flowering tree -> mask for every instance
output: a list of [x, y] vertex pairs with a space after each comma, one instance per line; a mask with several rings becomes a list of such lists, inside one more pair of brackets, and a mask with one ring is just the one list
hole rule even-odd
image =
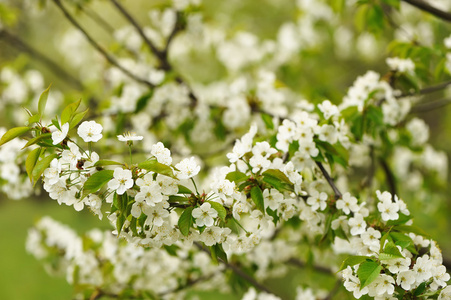
[[[407, 205], [420, 200], [425, 208], [439, 205], [441, 189], [446, 186], [447, 156], [428, 144], [429, 128], [422, 119], [411, 116], [411, 112], [438, 108], [450, 101], [446, 99], [427, 102], [429, 94], [446, 93], [451, 73], [451, 39], [446, 22], [451, 21], [450, 4], [446, 1], [401, 0], [321, 1], [300, 0], [295, 3], [262, 2], [264, 14], [273, 11], [292, 17], [249, 31], [238, 29], [226, 15], [221, 23], [216, 17], [224, 7], [213, 9], [208, 1], [182, 0], [142, 7], [135, 13], [121, 1], [75, 1], [1, 2], [0, 38], [56, 75], [56, 83], [46, 89], [41, 72], [12, 64], [2, 67], [1, 105], [10, 129], [0, 130], [1, 189], [11, 198], [25, 198], [45, 189], [51, 199], [79, 210], [89, 210], [100, 219], [107, 218], [113, 227], [105, 233], [95, 228], [81, 237], [66, 226], [44, 216], [29, 233], [27, 248], [37, 259], [54, 262], [50, 267], [64, 273], [80, 299], [186, 299], [191, 291], [212, 290], [233, 294], [244, 299], [339, 299], [352, 298], [391, 299], [451, 299], [447, 261], [432, 237], [416, 225]], [[22, 19], [59, 13], [73, 26], [64, 33], [54, 33], [66, 64], [58, 64], [48, 55], [13, 33]], [[294, 267], [310, 270], [328, 279], [323, 282], [296, 281], [293, 293], [272, 284], [273, 278], [290, 277]], [[107, 8], [127, 22], [118, 28], [100, 11]], [[109, 35], [109, 40], [96, 37], [96, 31], [80, 22], [84, 18]], [[344, 89], [332, 84], [339, 75], [352, 85]], [[349, 65], [354, 65], [360, 75], [346, 74]], [[232, 10], [245, 2], [235, 1], [215, 5], [232, 5]], [[310, 68], [309, 59], [321, 64], [322, 68]], [[382, 74], [367, 70], [366, 66], [379, 69]], [[144, 9], [148, 17], [138, 20]]]

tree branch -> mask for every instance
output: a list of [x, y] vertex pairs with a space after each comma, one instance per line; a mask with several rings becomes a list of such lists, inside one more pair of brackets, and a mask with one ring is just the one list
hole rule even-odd
[[[174, 70], [168, 59], [168, 52], [169, 46], [171, 42], [175, 36], [182, 28], [178, 25], [180, 18], [180, 12], [177, 13], [177, 19], [173, 29], [169, 36], [163, 51], [160, 51], [149, 39], [145, 34], [142, 28], [130, 13], [116, 0], [110, 0], [113, 4], [118, 10], [130, 23], [137, 31], [146, 44], [150, 49], [152, 53], [156, 56], [160, 63], [160, 67], [159, 68], [165, 71], [172, 71]], [[176, 76], [175, 81], [180, 84], [184, 84], [188, 88], [189, 92], [188, 95], [191, 101], [191, 108], [193, 108], [198, 104], [198, 100], [191, 88], [180, 76]]]
[[437, 8], [432, 6], [426, 2], [422, 0], [401, 0], [409, 4], [435, 16], [445, 21], [450, 22], [451, 22], [451, 13], [443, 11]]
[[107, 32], [111, 34], [114, 33], [115, 29], [108, 23], [99, 15], [93, 10], [89, 9], [86, 9], [82, 4], [78, 3], [75, 3], [76, 7], [90, 18]]
[[4, 29], [0, 29], [0, 39], [2, 39], [12, 46], [23, 52], [27, 53], [38, 61], [42, 62], [43, 64], [57, 76], [61, 78], [68, 83], [78, 90], [82, 91], [84, 89], [83, 85], [77, 78], [73, 76], [65, 70], [60, 67], [59, 65], [39, 51], [35, 49], [17, 36], [14, 35]]
[[333, 180], [327, 171], [322, 164], [322, 163], [317, 161], [316, 163], [319, 168], [329, 184], [333, 190], [335, 195], [335, 199], [337, 200], [341, 198], [342, 198], [342, 194], [336, 186]]
[[445, 98], [438, 100], [428, 103], [426, 103], [414, 106], [411, 110], [410, 113], [416, 113], [425, 112], [440, 108], [445, 106], [451, 103], [451, 99], [449, 98]]
[[[251, 276], [245, 272], [235, 264], [223, 261], [222, 259], [218, 258], [218, 261], [222, 263], [226, 268], [231, 270], [237, 275], [249, 283], [256, 288], [267, 293], [271, 294], [276, 295], [276, 294], [268, 289], [268, 288], [257, 281]], [[211, 256], [211, 254], [209, 250], [201, 245], [200, 243], [196, 242], [195, 243], [196, 247], [201, 250], [207, 253]]]
[[[389, 187], [390, 192], [393, 196], [398, 194], [397, 193], [396, 180], [387, 162], [382, 158], [379, 159], [379, 160], [382, 167], [386, 176], [387, 183]], [[393, 200], [394, 202], [394, 197]]]
[[[331, 269], [323, 266], [317, 265], [312, 265], [311, 267], [316, 271], [324, 274], [333, 275], [335, 276], [335, 272]], [[287, 263], [287, 264], [295, 266], [299, 268], [305, 268], [309, 267], [306, 263], [295, 258], [291, 258], [285, 262]]]
[[53, 0], [57, 7], [61, 10], [64, 15], [72, 24], [74, 26], [81, 32], [92, 46], [111, 64], [118, 68], [120, 70], [126, 75], [132, 79], [151, 88], [156, 87], [152, 83], [144, 79], [137, 76], [126, 69], [117, 62], [116, 59], [106, 52], [106, 50], [101, 47], [83, 28], [66, 9], [62, 4], [60, 0]]
[[170, 70], [171, 68], [167, 61], [167, 60], [163, 53], [159, 50], [156, 47], [149, 39], [145, 34], [142, 28], [129, 12], [117, 1], [115, 0], [110, 0], [112, 3], [118, 10], [132, 25], [137, 31], [138, 33], [144, 41], [146, 45], [150, 48], [151, 52], [157, 57], [161, 64], [161, 68], [165, 70]]

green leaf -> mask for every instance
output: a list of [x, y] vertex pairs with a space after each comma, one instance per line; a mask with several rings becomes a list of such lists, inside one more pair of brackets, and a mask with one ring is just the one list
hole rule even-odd
[[32, 177], [34, 181], [34, 184], [37, 184], [36, 183], [46, 168], [47, 169], [50, 165], [52, 160], [58, 157], [58, 155], [56, 154], [52, 154], [46, 157], [36, 163], [34, 168], [32, 171]]
[[193, 194], [193, 192], [188, 188], [182, 185], [178, 185], [178, 193], [181, 194]]
[[281, 171], [277, 169], [269, 169], [262, 173], [263, 176], [268, 177], [273, 177], [278, 179], [281, 181], [292, 185], [293, 184], [285, 174]]
[[182, 196], [174, 195], [170, 195], [169, 198], [168, 202], [171, 203], [186, 203], [188, 202], [188, 198]]
[[26, 171], [31, 182], [33, 178], [32, 173], [32, 172], [38, 160], [41, 153], [41, 148], [36, 148], [29, 153], [25, 163]]
[[10, 141], [15, 138], [20, 136], [26, 133], [32, 129], [28, 127], [16, 127], [9, 130], [1, 137], [0, 142], [0, 146]]
[[69, 129], [71, 129], [75, 127], [81, 122], [88, 111], [89, 109], [84, 110], [86, 111], [80, 112], [75, 114], [70, 122]]
[[210, 247], [211, 256], [214, 262], [218, 264], [218, 258], [225, 262], [226, 264], [228, 261], [227, 256], [222, 246], [222, 244], [216, 244]]
[[237, 184], [246, 180], [250, 177], [243, 173], [239, 171], [234, 171], [232, 172], [231, 172], [226, 175], [226, 179]]
[[173, 178], [175, 178], [172, 168], [166, 165], [159, 163], [157, 160], [153, 159], [152, 160], [148, 160], [143, 162], [139, 164], [138, 165], [139, 168], [154, 172], [163, 175]]
[[264, 207], [264, 200], [262, 191], [259, 186], [254, 186], [251, 190], [251, 197], [257, 208], [258, 209], [264, 213], [262, 214], [265, 214]]
[[112, 170], [102, 170], [90, 176], [86, 181], [83, 187], [83, 192], [89, 193], [93, 193], [99, 190], [109, 181], [113, 178], [113, 175], [114, 171]]
[[401, 213], [399, 213], [399, 218], [396, 220], [390, 220], [386, 222], [387, 226], [399, 225], [404, 224], [410, 220], [413, 217], [405, 215]]
[[394, 227], [394, 230], [400, 231], [402, 232], [409, 233], [411, 232], [417, 235], [420, 235], [428, 238], [431, 236], [428, 234], [422, 229], [413, 225], [398, 225]]
[[94, 165], [96, 167], [106, 166], [113, 165], [123, 165], [122, 163], [114, 161], [108, 160], [101, 160], [97, 161]]
[[51, 83], [48, 87], [40, 96], [38, 104], [38, 113], [41, 117], [42, 116], [45, 110], [45, 108], [47, 101], [49, 92], [51, 85]]
[[383, 250], [383, 252], [379, 254], [379, 258], [381, 261], [384, 260], [388, 260], [400, 258], [404, 258], [400, 251], [397, 247], [393, 242], [389, 241], [390, 242], [387, 242]]
[[423, 294], [423, 293], [426, 289], [427, 282], [424, 282], [422, 283], [416, 288], [414, 292], [414, 296], [419, 296]]
[[368, 260], [362, 263], [361, 263], [357, 271], [357, 274], [360, 281], [360, 289], [362, 289], [372, 283], [379, 275], [383, 267], [376, 262], [372, 260]]
[[211, 206], [213, 208], [218, 212], [218, 215], [224, 222], [227, 214], [227, 213], [226, 209], [220, 203], [212, 201], [207, 201]]
[[66, 123], [70, 122], [74, 114], [78, 108], [81, 102], [81, 99], [78, 100], [68, 105], [64, 108], [62, 113], [61, 116], [61, 123], [62, 125]]
[[270, 130], [274, 129], [274, 125], [273, 120], [271, 116], [265, 113], [261, 113], [261, 117], [266, 126], [267, 129], [272, 129]]
[[348, 256], [343, 262], [339, 270], [340, 271], [344, 270], [345, 269], [349, 266], [353, 266], [364, 262], [365, 261], [370, 257], [366, 256]]
[[46, 133], [35, 137], [29, 140], [22, 149], [24, 149], [28, 147], [37, 143], [43, 139], [50, 138], [52, 134], [50, 133]]
[[389, 5], [393, 7], [397, 10], [401, 9], [400, 8], [400, 0], [384, 0], [382, 1]]
[[36, 114], [31, 116], [30, 116], [28, 120], [28, 126], [30, 126], [34, 123], [40, 122], [39, 121], [41, 117], [41, 115], [40, 114]]
[[194, 207], [190, 206], [191, 207], [186, 208], [181, 215], [178, 221], [178, 226], [180, 231], [184, 236], [188, 236], [190, 229], [191, 228], [193, 223], [192, 214]]
[[118, 230], [118, 235], [120, 235], [121, 231], [126, 219], [126, 218], [122, 213], [117, 216], [116, 226], [117, 232]]

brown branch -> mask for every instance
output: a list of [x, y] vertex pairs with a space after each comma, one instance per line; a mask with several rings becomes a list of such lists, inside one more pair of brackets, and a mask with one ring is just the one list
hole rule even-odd
[[449, 98], [445, 98], [443, 99], [437, 100], [429, 103], [421, 104], [415, 106], [411, 109], [410, 113], [416, 113], [425, 112], [440, 108], [445, 106], [451, 103], [451, 99]]
[[66, 9], [62, 4], [60, 0], [53, 0], [57, 7], [61, 10], [64, 15], [70, 22], [75, 27], [81, 32], [92, 46], [111, 64], [118, 68], [120, 70], [126, 75], [132, 79], [151, 88], [156, 87], [152, 83], [144, 79], [137, 76], [126, 69], [117, 62], [116, 59], [106, 52], [106, 50], [97, 43], [83, 28]]
[[31, 56], [42, 63], [57, 76], [64, 80], [78, 90], [82, 91], [84, 88], [82, 83], [75, 77], [65, 70], [60, 67], [59, 65], [39, 51], [28, 44], [17, 36], [11, 33], [4, 29], [0, 29], [0, 39], [4, 40], [7, 44], [12, 46], [19, 50], [29, 54]]
[[138, 33], [144, 41], [146, 45], [150, 48], [152, 52], [159, 60], [162, 65], [161, 68], [165, 70], [167, 70], [171, 69], [170, 65], [168, 63], [166, 58], [162, 52], [156, 48], [156, 47], [149, 39], [145, 34], [142, 28], [129, 12], [116, 0], [110, 0], [112, 3], [118, 10], [132, 25], [137, 31]]
[[[137, 31], [146, 44], [150, 49], [152, 53], [156, 56], [160, 63], [159, 68], [165, 71], [173, 71], [174, 69], [170, 63], [168, 59], [168, 50], [171, 42], [175, 36], [182, 28], [179, 24], [181, 16], [179, 12], [177, 12], [177, 18], [176, 23], [166, 42], [165, 48], [161, 51], [153, 44], [145, 34], [142, 28], [130, 13], [116, 0], [110, 0], [113, 4], [119, 11], [130, 23]], [[188, 95], [191, 101], [191, 109], [197, 106], [198, 100], [191, 88], [180, 76], [176, 76], [175, 80], [177, 83], [185, 85], [188, 89], [189, 92]]]
[[[271, 291], [266, 287], [262, 284], [257, 281], [251, 276], [245, 272], [238, 266], [232, 263], [226, 262], [219, 258], [218, 257], [218, 261], [222, 263], [226, 268], [231, 270], [237, 275], [249, 283], [256, 288], [267, 293], [271, 294], [276, 295], [275, 293]], [[201, 244], [197, 242], [193, 243], [201, 250], [207, 253], [211, 256], [211, 252], [206, 248], [201, 245]]]
[[98, 14], [93, 10], [88, 8], [87, 10], [82, 4], [78, 3], [75, 4], [77, 8], [78, 9], [85, 14], [107, 32], [111, 34], [114, 33], [115, 29]]
[[449, 86], [451, 86], [451, 79], [450, 81], [446, 81], [442, 83], [421, 89], [418, 91], [401, 94], [400, 96], [396, 97], [397, 98], [402, 98], [412, 96], [424, 95], [440, 91], [448, 87]]
[[[383, 170], [386, 176], [386, 180], [389, 187], [390, 192], [393, 196], [398, 194], [397, 193], [396, 180], [387, 162], [382, 158], [379, 159], [379, 160]], [[394, 202], [394, 197], [393, 200]]]
[[331, 269], [323, 266], [318, 265], [314, 265], [310, 266], [306, 264], [306, 263], [295, 258], [290, 258], [290, 259], [286, 261], [286, 264], [294, 266], [300, 268], [306, 268], [310, 267], [314, 269], [316, 271], [324, 274], [333, 275], [335, 276], [335, 272]]
[[420, 9], [421, 10], [431, 14], [445, 21], [450, 22], [451, 22], [451, 13], [443, 11], [433, 6], [422, 0], [401, 0], [409, 4]]
[[333, 190], [335, 195], [335, 199], [337, 200], [341, 198], [342, 198], [342, 194], [336, 186], [333, 180], [327, 171], [324, 167], [321, 162], [316, 161], [317, 166], [318, 166], [321, 171], [323, 175], [326, 179], [330, 186]]

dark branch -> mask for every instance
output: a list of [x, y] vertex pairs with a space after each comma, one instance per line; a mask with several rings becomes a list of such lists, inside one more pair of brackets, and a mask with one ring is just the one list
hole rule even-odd
[[60, 0], [52, 0], [63, 13], [66, 18], [81, 32], [92, 46], [111, 64], [118, 68], [120, 70], [126, 75], [132, 79], [151, 88], [155, 87], [152, 83], [135, 75], [126, 69], [117, 62], [115, 58], [114, 58], [103, 49], [83, 28], [66, 9], [62, 4]]
[[417, 105], [412, 108], [410, 112], [412, 113], [416, 113], [425, 112], [440, 108], [445, 106], [451, 103], [451, 99], [449, 98], [445, 98], [443, 99], [437, 100], [429, 103], [421, 104]]
[[314, 265], [310, 266], [306, 264], [306, 263], [295, 258], [290, 258], [287, 262], [286, 260], [286, 264], [294, 266], [300, 268], [306, 268], [310, 267], [314, 270], [318, 272], [330, 275], [334, 275], [335, 277], [335, 273], [333, 270], [323, 266], [318, 265]]
[[[219, 258], [218, 257], [218, 261], [222, 263], [226, 268], [231, 270], [237, 275], [249, 283], [256, 288], [267, 293], [271, 294], [276, 295], [276, 294], [260, 283], [256, 281], [253, 277], [246, 273], [240, 268], [236, 265], [235, 264], [226, 262]], [[194, 244], [201, 250], [211, 255], [210, 251], [199, 243], [195, 242]]]
[[115, 0], [110, 0], [113, 4], [119, 11], [132, 25], [137, 31], [146, 44], [150, 49], [152, 52], [159, 60], [162, 65], [161, 68], [165, 70], [167, 70], [171, 69], [164, 54], [159, 50], [156, 47], [149, 39], [145, 34], [142, 28], [129, 12], [117, 1]]
[[40, 61], [57, 76], [61, 78], [68, 83], [78, 90], [82, 91], [84, 89], [82, 84], [79, 80], [63, 69], [59, 65], [49, 58], [18, 37], [10, 33], [3, 28], [0, 32], [0, 39], [2, 39], [12, 46], [23, 52], [27, 53], [38, 61]]
[[398, 194], [397, 193], [396, 180], [387, 162], [382, 158], [379, 159], [379, 160], [383, 170], [386, 176], [386, 180], [389, 187], [390, 192], [393, 196]]
[[329, 184], [333, 190], [335, 195], [335, 199], [337, 200], [343, 197], [342, 196], [342, 195], [338, 188], [336, 186], [333, 180], [327, 171], [324, 167], [321, 162], [316, 162], [317, 165], [321, 171], [323, 175], [326, 179]]
[[424, 95], [440, 91], [448, 87], [449, 86], [451, 86], [451, 81], [447, 81], [442, 83], [428, 87], [421, 89], [418, 91], [401, 94], [398, 98], [400, 98], [412, 96]]
[[403, 0], [404, 2], [409, 3], [409, 4], [433, 15], [445, 21], [450, 22], [451, 22], [451, 13], [443, 11], [435, 7], [434, 7], [422, 0]]
[[90, 18], [95, 22], [107, 32], [111, 34], [114, 33], [115, 29], [98, 14], [93, 10], [85, 8], [84, 6], [77, 2], [76, 7]]

